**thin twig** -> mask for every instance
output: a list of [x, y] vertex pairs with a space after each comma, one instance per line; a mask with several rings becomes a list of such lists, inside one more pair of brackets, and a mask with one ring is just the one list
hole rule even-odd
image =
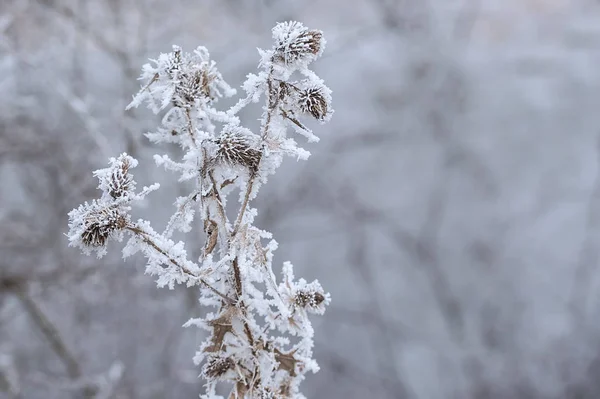
[[[33, 321], [44, 335], [49, 342], [51, 347], [64, 364], [67, 370], [69, 377], [73, 380], [77, 380], [81, 379], [82, 375], [81, 367], [74, 355], [60, 335], [59, 331], [27, 292], [27, 287], [20, 287], [15, 292], [16, 296], [18, 297]], [[83, 396], [90, 399], [95, 397], [97, 391], [97, 387], [86, 384], [83, 388]]]
[[237, 217], [232, 235], [235, 237], [240, 226], [242, 222], [242, 219], [249, 203], [251, 193], [254, 181], [254, 177], [255, 176], [251, 177], [247, 185], [247, 186], [243, 202]]
[[227, 236], [227, 241], [230, 242], [229, 230], [227, 230], [228, 220], [224, 207], [224, 205], [219, 192], [218, 187], [216, 180], [212, 171], [211, 170], [208, 174], [212, 184], [212, 194], [217, 206], [218, 212], [222, 220], [223, 225], [225, 229], [225, 233]]
[[[274, 69], [271, 65], [267, 79], [267, 108], [268, 106], [267, 114], [261, 138], [261, 141], [264, 142], [268, 136], [270, 126], [273, 114], [279, 102], [279, 95], [273, 96], [273, 79]], [[256, 174], [252, 174], [247, 185], [243, 203], [239, 211], [233, 233], [233, 236], [235, 236], [240, 226], [249, 203], [251, 192]]]
[[196, 140], [194, 134], [194, 130], [190, 112], [190, 108], [185, 108], [185, 113], [187, 121], [187, 126], [190, 137], [195, 148], [197, 145]]
[[58, 330], [43, 312], [27, 292], [24, 286], [14, 292], [18, 297], [32, 320], [44, 335], [49, 342], [54, 351], [65, 365], [68, 374], [72, 379], [76, 379], [82, 376], [81, 368], [75, 357], [62, 338]]

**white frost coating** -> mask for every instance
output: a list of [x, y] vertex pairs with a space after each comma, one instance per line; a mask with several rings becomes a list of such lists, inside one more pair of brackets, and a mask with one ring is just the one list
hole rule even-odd
[[[192, 192], [175, 200], [175, 211], [163, 233], [157, 233], [146, 220], [133, 221], [130, 214], [132, 204], [142, 199], [159, 186], [144, 187], [138, 194], [131, 170], [138, 162], [126, 154], [110, 159], [110, 167], [93, 172], [99, 180], [100, 197], [69, 212], [69, 244], [78, 247], [88, 254], [95, 250], [99, 256], [105, 255], [108, 240], [120, 240], [127, 234], [129, 239], [123, 250], [124, 258], [140, 252], [147, 258], [146, 273], [155, 276], [158, 287], [174, 288], [176, 284], [199, 287], [199, 303], [216, 308], [204, 318], [190, 319], [184, 326], [197, 326], [210, 332], [193, 359], [196, 364], [202, 364], [202, 376], [206, 381], [205, 399], [221, 398], [215, 392], [217, 382], [230, 382], [232, 387], [230, 398], [303, 398], [298, 386], [308, 371], [317, 372], [319, 367], [312, 358], [313, 329], [307, 314], [323, 314], [330, 298], [317, 281], [294, 280], [293, 265], [287, 261], [283, 266], [283, 278], [278, 282], [271, 262], [278, 245], [270, 233], [252, 225], [258, 211], [249, 205], [269, 176], [274, 173], [286, 155], [298, 159], [307, 159], [310, 153], [299, 147], [294, 139], [288, 136], [289, 128], [315, 143], [319, 138], [302, 123], [307, 118], [326, 123], [332, 115], [331, 92], [317, 75], [307, 67], [322, 54], [325, 42], [321, 31], [307, 29], [297, 21], [277, 24], [273, 31], [274, 46], [268, 50], [259, 50], [261, 71], [257, 74], [249, 74], [242, 88], [246, 95], [226, 112], [213, 108], [219, 98], [236, 93], [224, 80], [205, 47], [199, 47], [191, 54], [178, 47], [143, 66], [141, 78], [143, 85], [128, 107], [136, 107], [144, 103], [156, 113], [164, 112], [159, 128], [146, 136], [155, 143], [178, 143], [184, 154], [178, 162], [165, 155], [154, 155], [156, 165], [179, 174], [179, 181], [192, 180], [197, 184]], [[197, 262], [190, 260], [182, 242], [170, 239], [176, 230], [186, 233], [199, 226], [203, 229], [206, 239], [202, 253]], [[264, 103], [260, 131], [254, 132], [244, 127], [237, 115], [245, 107], [262, 99]], [[239, 210], [235, 221], [227, 218], [227, 195], [239, 189]], [[300, 80], [291, 80], [296, 73]]]

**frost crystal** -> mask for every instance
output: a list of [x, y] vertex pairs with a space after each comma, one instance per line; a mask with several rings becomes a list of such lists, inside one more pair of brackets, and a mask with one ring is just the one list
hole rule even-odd
[[[284, 155], [305, 160], [309, 155], [288, 133], [288, 127], [312, 141], [319, 140], [303, 123], [303, 117], [326, 122], [332, 115], [331, 92], [307, 66], [322, 53], [325, 42], [321, 31], [307, 29], [299, 22], [284, 22], [273, 28], [274, 44], [270, 50], [260, 50], [260, 70], [258, 74], [250, 74], [242, 87], [246, 95], [225, 113], [214, 108], [219, 97], [236, 94], [224, 80], [204, 47], [199, 47], [192, 53], [187, 53], [177, 46], [144, 66], [141, 73], [142, 87], [128, 107], [136, 107], [144, 103], [156, 113], [163, 112], [160, 127], [146, 135], [155, 143], [178, 143], [184, 152], [181, 160], [175, 160], [166, 155], [155, 155], [156, 164], [179, 174], [179, 181], [193, 180], [196, 185], [191, 192], [176, 199], [174, 213], [163, 232], [158, 234], [146, 220], [133, 221], [130, 215], [131, 205], [159, 187], [155, 185], [137, 190], [131, 170], [137, 166], [137, 161], [126, 154], [110, 159], [110, 167], [93, 172], [99, 180], [100, 197], [69, 212], [69, 242], [87, 253], [105, 254], [108, 240], [121, 240], [126, 233], [130, 237], [122, 252], [125, 257], [139, 252], [147, 258], [146, 273], [155, 277], [158, 286], [173, 288], [177, 284], [200, 287], [199, 303], [216, 308], [204, 318], [192, 318], [184, 325], [201, 327], [209, 332], [193, 359], [202, 368], [201, 376], [206, 380], [206, 392], [201, 398], [216, 399], [216, 384], [223, 381], [231, 384], [230, 399], [303, 398], [298, 387], [308, 371], [317, 372], [319, 367], [312, 358], [313, 330], [307, 314], [323, 314], [331, 299], [317, 281], [294, 280], [292, 265], [287, 261], [283, 266], [283, 279], [278, 283], [273, 268], [273, 253], [278, 246], [269, 233], [252, 226], [257, 211], [249, 206], [260, 188], [281, 164]], [[197, 225], [205, 234], [204, 247], [197, 262], [190, 260], [182, 242], [170, 239], [175, 231], [190, 232]], [[237, 114], [244, 108], [262, 98], [264, 103], [260, 130], [253, 132], [242, 125]], [[227, 195], [238, 189], [240, 205], [235, 220], [229, 220]]]

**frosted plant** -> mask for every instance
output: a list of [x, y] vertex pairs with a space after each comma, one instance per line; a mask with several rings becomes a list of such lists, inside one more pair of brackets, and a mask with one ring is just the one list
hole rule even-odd
[[[126, 257], [141, 252], [148, 260], [146, 272], [157, 277], [158, 287], [184, 284], [188, 287], [199, 286], [199, 303], [216, 309], [204, 318], [193, 318], [184, 325], [204, 328], [210, 333], [193, 358], [206, 382], [206, 391], [202, 398], [221, 398], [216, 393], [217, 382], [231, 383], [230, 398], [303, 398], [298, 386], [308, 371], [317, 372], [318, 366], [312, 358], [313, 332], [308, 313], [323, 314], [330, 297], [317, 281], [294, 280], [292, 264], [284, 262], [282, 278], [278, 281], [272, 267], [273, 253], [278, 245], [269, 233], [252, 225], [257, 212], [249, 204], [260, 188], [280, 165], [285, 155], [305, 160], [309, 155], [288, 133], [288, 127], [314, 141], [319, 140], [302, 121], [308, 118], [326, 122], [332, 115], [330, 90], [308, 66], [322, 54], [325, 43], [321, 31], [307, 29], [298, 22], [279, 23], [273, 30], [274, 46], [269, 50], [260, 50], [259, 74], [249, 74], [243, 86], [245, 95], [226, 112], [214, 108], [219, 98], [234, 95], [235, 91], [224, 80], [203, 46], [188, 54], [178, 47], [143, 66], [141, 78], [144, 85], [128, 107], [136, 107], [144, 103], [156, 113], [164, 113], [159, 129], [146, 135], [155, 143], [178, 143], [184, 152], [181, 160], [173, 160], [165, 155], [154, 157], [157, 164], [180, 174], [180, 181], [193, 180], [195, 188], [189, 195], [175, 199], [176, 210], [162, 233], [155, 231], [146, 220], [133, 221], [130, 215], [132, 205], [160, 187], [156, 184], [137, 191], [131, 171], [138, 163], [126, 153], [110, 160], [110, 167], [95, 172], [102, 196], [69, 212], [69, 245], [78, 247], [88, 254], [94, 251], [100, 256], [105, 255], [108, 241], [130, 237], [122, 252]], [[170, 239], [175, 231], [190, 232], [196, 219], [206, 236], [202, 253], [197, 261], [189, 260], [183, 244]], [[262, 96], [264, 103], [260, 132], [254, 132], [243, 126], [237, 115], [246, 106], [260, 101]], [[229, 221], [227, 214], [227, 196], [238, 188], [240, 206], [235, 220]]]

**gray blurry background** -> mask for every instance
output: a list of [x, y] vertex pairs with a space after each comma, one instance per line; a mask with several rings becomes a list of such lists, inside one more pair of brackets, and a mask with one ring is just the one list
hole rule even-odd
[[[160, 230], [173, 210], [172, 201], [187, 190], [176, 183], [176, 176], [153, 166], [152, 154], [178, 151], [149, 144], [142, 134], [157, 125], [157, 118], [144, 110], [123, 111], [139, 84], [135, 79], [144, 60], [179, 44], [187, 50], [206, 44], [228, 82], [237, 88], [258, 63], [256, 47], [270, 47], [270, 30], [276, 21], [296, 19], [325, 32], [328, 49], [314, 67], [333, 90], [335, 113], [331, 123], [316, 130], [323, 141], [306, 146], [314, 155], [305, 163], [288, 159], [257, 198], [258, 226], [273, 232], [280, 245], [275, 264], [291, 259], [299, 276], [320, 280], [334, 300], [324, 316], [315, 318], [316, 356], [322, 371], [303, 382], [307, 398], [439, 399], [454, 398], [600, 398], [600, 67], [600, 2], [586, 0], [0, 0], [0, 398], [55, 399], [91, 397], [85, 387], [91, 383], [102, 387], [96, 398], [196, 398], [202, 385], [191, 359], [203, 333], [180, 325], [200, 313], [194, 289], [157, 290], [151, 277], [143, 275], [144, 259], [136, 257], [123, 262], [116, 244], [104, 259], [87, 258], [66, 245], [67, 211], [97, 195], [91, 171], [106, 166], [107, 158], [126, 151], [141, 160], [134, 174], [142, 184], [160, 182], [163, 190], [151, 195], [148, 208], [138, 211]], [[191, 255], [198, 256], [201, 242], [198, 229], [187, 237]], [[259, 117], [257, 107], [244, 115], [252, 121]]]

